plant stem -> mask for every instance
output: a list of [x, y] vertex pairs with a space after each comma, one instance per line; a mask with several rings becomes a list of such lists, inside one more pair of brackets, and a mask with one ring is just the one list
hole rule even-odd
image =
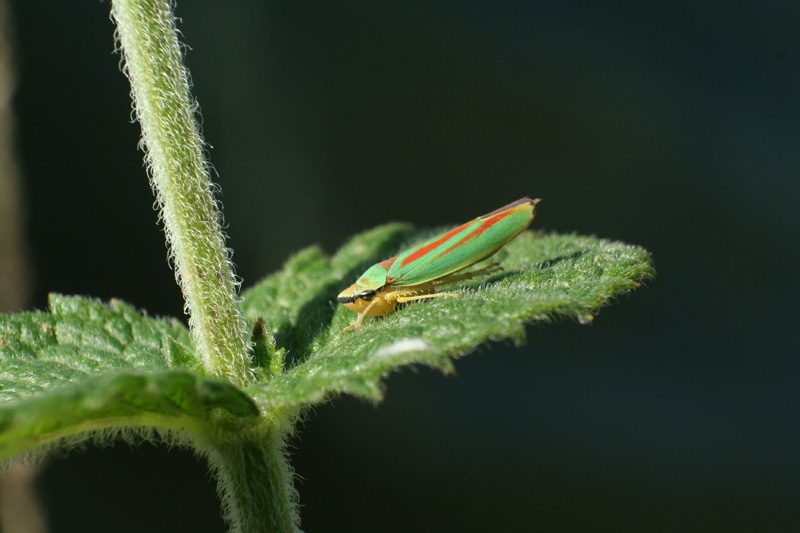
[[[207, 373], [224, 378], [236, 386], [243, 387], [254, 380], [248, 355], [250, 339], [239, 306], [236, 281], [221, 229], [221, 215], [216, 203], [195, 115], [195, 106], [190, 96], [187, 72], [183, 65], [171, 2], [167, 0], [112, 0], [112, 15], [117, 23], [117, 37], [125, 58], [125, 72], [130, 79], [137, 117], [141, 125], [152, 185], [156, 193], [178, 282], [182, 289], [190, 316], [190, 325]], [[284, 451], [284, 439], [289, 427], [288, 418], [280, 420], [265, 420], [234, 433], [220, 431], [199, 446], [208, 457], [217, 478], [226, 518], [236, 533], [295, 532], [299, 519], [291, 469]], [[270, 358], [275, 352], [273, 344], [261, 339]]]
[[137, 118], [140, 122], [152, 186], [159, 204], [177, 280], [184, 294], [191, 329], [207, 374], [221, 377], [240, 388], [253, 380], [248, 357], [249, 339], [245, 321], [239, 309], [238, 286], [221, 229], [221, 216], [213, 192], [214, 188], [203, 153], [203, 143], [195, 116], [196, 106], [189, 93], [188, 74], [183, 64], [171, 2], [167, 0], [112, 0], [112, 15], [117, 24], [117, 39], [124, 56], [124, 71], [130, 80]]
[[284, 450], [286, 431], [281, 425], [266, 421], [228, 438], [224, 435], [210, 441], [210, 449], [205, 451], [218, 480], [224, 516], [231, 525], [231, 533], [293, 533], [299, 531], [299, 516], [297, 504], [297, 495], [292, 483], [293, 473]]

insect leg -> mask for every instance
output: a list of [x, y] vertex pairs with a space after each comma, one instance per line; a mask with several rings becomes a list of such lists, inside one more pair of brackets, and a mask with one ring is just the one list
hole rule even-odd
[[434, 294], [415, 295], [403, 297], [404, 296], [398, 297], [395, 300], [399, 303], [406, 303], [412, 301], [441, 297], [454, 297], [458, 298], [461, 296], [457, 294], [445, 293], [432, 293]]
[[358, 316], [357, 321], [353, 325], [343, 328], [342, 333], [344, 333], [352, 329], [358, 328], [370, 309], [379, 301], [379, 297], [375, 297], [367, 306]]

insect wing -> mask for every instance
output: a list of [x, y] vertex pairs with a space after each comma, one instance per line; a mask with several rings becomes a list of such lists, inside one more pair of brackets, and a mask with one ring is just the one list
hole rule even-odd
[[530, 225], [535, 215], [537, 201], [526, 197], [451, 230], [401, 254], [393, 261], [389, 269], [387, 281], [393, 286], [410, 286], [434, 280], [468, 267], [491, 256]]

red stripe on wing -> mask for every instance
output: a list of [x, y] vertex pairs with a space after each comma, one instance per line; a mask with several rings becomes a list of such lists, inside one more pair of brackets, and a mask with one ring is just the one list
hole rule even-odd
[[468, 235], [463, 238], [458, 242], [437, 256], [438, 257], [445, 255], [452, 250], [462, 245], [469, 240], [480, 235], [501, 220], [512, 213], [512, 210], [508, 210], [497, 214], [488, 219], [479, 227]]
[[470, 225], [473, 222], [468, 222], [448, 232], [439, 239], [416, 251], [404, 259], [400, 266], [402, 268], [406, 266], [410, 263], [420, 258], [439, 246], [460, 232], [466, 227]]

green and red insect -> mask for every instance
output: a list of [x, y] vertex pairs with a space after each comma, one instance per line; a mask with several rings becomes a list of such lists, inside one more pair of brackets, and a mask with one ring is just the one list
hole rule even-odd
[[435, 292], [438, 286], [465, 280], [501, 270], [497, 264], [462, 274], [462, 270], [491, 256], [529, 226], [533, 220], [539, 200], [526, 197], [455, 228], [398, 255], [374, 265], [364, 272], [357, 282], [339, 294], [338, 301], [359, 314], [356, 324], [346, 327], [342, 332], [359, 327], [365, 315], [380, 316], [393, 312], [397, 304], [436, 297], [458, 295]]

